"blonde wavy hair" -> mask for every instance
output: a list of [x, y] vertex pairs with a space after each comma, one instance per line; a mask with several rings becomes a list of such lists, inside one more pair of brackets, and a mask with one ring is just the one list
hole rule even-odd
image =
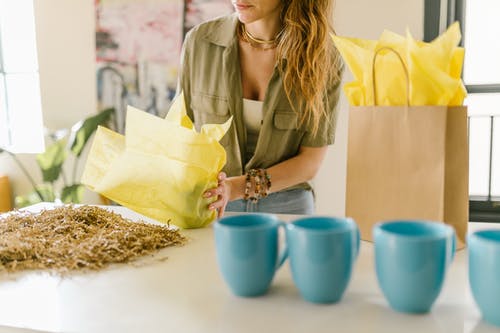
[[[283, 80], [285, 92], [293, 108], [297, 111], [293, 101], [298, 101], [301, 111], [300, 118], [300, 123], [309, 122], [312, 126], [312, 132], [316, 135], [322, 117], [326, 115], [329, 100], [325, 106], [326, 91], [329, 86], [340, 81], [341, 77], [341, 68], [340, 57], [333, 44], [330, 34], [334, 33], [331, 17], [333, 13], [333, 0], [283, 0], [282, 20], [284, 25], [277, 48], [277, 57]], [[301, 96], [297, 99], [292, 97]]]

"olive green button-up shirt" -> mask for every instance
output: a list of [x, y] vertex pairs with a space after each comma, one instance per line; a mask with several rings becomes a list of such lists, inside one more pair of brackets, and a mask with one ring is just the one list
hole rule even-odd
[[[337, 115], [336, 108], [339, 91], [339, 83], [331, 87], [325, 95], [325, 102], [328, 106], [326, 119], [322, 119], [319, 130], [316, 135], [312, 134], [306, 123], [299, 125], [299, 116], [292, 108], [284, 91], [282, 80], [276, 66], [269, 82], [263, 103], [263, 120], [254, 155], [249, 161], [245, 159], [246, 129], [243, 119], [243, 109], [241, 76], [236, 29], [238, 20], [234, 14], [203, 23], [193, 29], [186, 35], [181, 60], [180, 87], [183, 91], [188, 115], [193, 121], [197, 130], [205, 123], [223, 123], [233, 115], [233, 124], [220, 142], [227, 152], [227, 163], [223, 170], [229, 176], [241, 175], [253, 168], [267, 168], [297, 155], [301, 146], [320, 147], [333, 143]], [[306, 183], [293, 187], [311, 188]]]

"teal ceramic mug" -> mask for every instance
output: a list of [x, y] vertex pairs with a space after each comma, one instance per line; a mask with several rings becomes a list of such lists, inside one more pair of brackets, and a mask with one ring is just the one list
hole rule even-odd
[[475, 300], [480, 309], [484, 320], [499, 327], [500, 325], [500, 230], [486, 230], [478, 231], [468, 235], [469, 276], [469, 282]]
[[286, 234], [292, 278], [301, 295], [305, 300], [315, 303], [333, 303], [339, 301], [347, 287], [352, 272], [353, 266], [359, 251], [360, 239], [359, 230], [355, 222], [350, 218], [341, 218], [318, 216], [299, 218], [286, 226]]
[[214, 224], [217, 259], [220, 270], [225, 281], [233, 293], [239, 296], [250, 297], [262, 295], [267, 292], [276, 271], [283, 263], [287, 256], [286, 246], [280, 255], [278, 236], [280, 226], [285, 226], [275, 215], [262, 213], [227, 216], [220, 219]]
[[375, 260], [376, 272], [380, 288], [393, 309], [401, 312], [416, 313], [423, 313], [428, 312], [441, 291], [447, 268], [453, 259], [455, 250], [455, 233], [453, 228], [445, 224], [437, 222], [398, 220], [376, 224], [373, 229], [375, 245]]

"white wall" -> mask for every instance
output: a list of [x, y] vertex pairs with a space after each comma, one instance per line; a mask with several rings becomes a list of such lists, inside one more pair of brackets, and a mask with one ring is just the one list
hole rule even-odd
[[[34, 0], [37, 41], [43, 116], [45, 126], [51, 129], [68, 128], [85, 116], [96, 112], [95, 39], [95, 21], [94, 0]], [[33, 189], [19, 169], [6, 154], [1, 154], [0, 159], [0, 173], [7, 174], [14, 189], [15, 194], [25, 194]], [[38, 182], [42, 179], [34, 160], [32, 155], [24, 155], [19, 158], [24, 162], [32, 175]]]
[[95, 23], [94, 0], [74, 0], [70, 1], [58, 0], [35, 0], [35, 16], [37, 33], [38, 55], [39, 61], [43, 112], [45, 125], [50, 128], [60, 128], [70, 126], [85, 116], [96, 112]]
[[[403, 35], [408, 27], [416, 39], [423, 39], [424, 21], [424, 0], [337, 0], [334, 15], [334, 26], [338, 35], [370, 39], [377, 39], [383, 30], [387, 29]], [[328, 154], [314, 182], [317, 200], [317, 214], [345, 215], [346, 156], [347, 146], [348, 104], [342, 91], [342, 97], [340, 103], [335, 144], [329, 148]], [[352, 76], [347, 67], [342, 81], [347, 82], [352, 81]]]

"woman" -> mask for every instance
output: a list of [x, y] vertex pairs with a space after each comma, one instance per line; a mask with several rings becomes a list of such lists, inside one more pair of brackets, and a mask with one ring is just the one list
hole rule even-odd
[[235, 14], [203, 23], [192, 29], [187, 35], [183, 46], [180, 87], [183, 91], [188, 114], [197, 128], [206, 123], [222, 123], [233, 116], [232, 126], [221, 141], [227, 153], [227, 164], [219, 175], [219, 186], [205, 192], [204, 197], [211, 201], [208, 209], [217, 209], [219, 217], [226, 211], [255, 211], [288, 214], [312, 214], [314, 210], [313, 190], [308, 182], [315, 176], [324, 158], [328, 144], [333, 144], [341, 69], [340, 58], [333, 45], [330, 35], [332, 31], [329, 21], [333, 5], [331, 0], [233, 0]]

